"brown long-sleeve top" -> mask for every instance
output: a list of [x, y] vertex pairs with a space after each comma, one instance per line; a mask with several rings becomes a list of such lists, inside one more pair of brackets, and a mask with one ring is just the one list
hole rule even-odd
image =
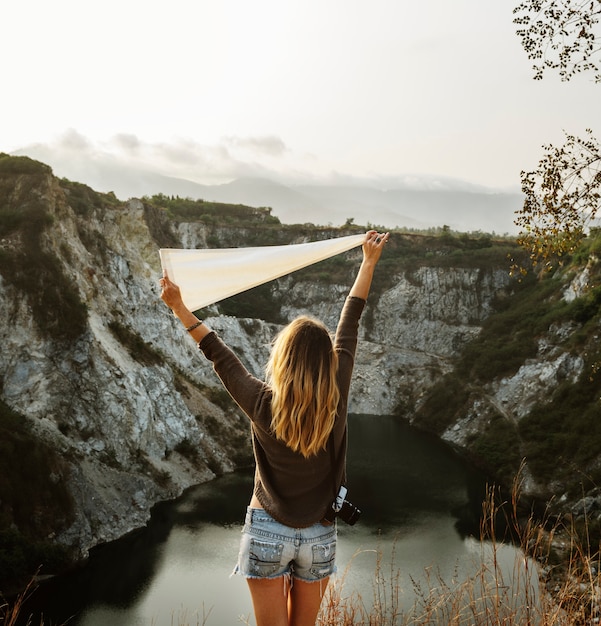
[[[208, 359], [213, 362], [214, 369], [229, 393], [251, 421], [252, 440], [256, 466], [254, 492], [264, 508], [274, 519], [288, 526], [298, 528], [310, 526], [322, 519], [338, 491], [338, 487], [346, 480], [347, 412], [348, 397], [356, 350], [359, 320], [365, 304], [363, 298], [347, 297], [337, 327], [334, 344], [339, 360], [337, 378], [340, 396], [332, 437], [328, 441], [327, 448], [308, 458], [292, 450], [271, 433], [271, 389], [267, 384], [250, 374], [238, 358], [214, 331], [201, 340], [199, 347]], [[333, 441], [335, 465], [333, 468], [330, 447]]]

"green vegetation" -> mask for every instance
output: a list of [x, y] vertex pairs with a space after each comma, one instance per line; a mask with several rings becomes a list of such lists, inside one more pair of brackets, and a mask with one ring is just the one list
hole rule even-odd
[[[224, 412], [228, 413], [235, 409], [237, 405], [227, 391], [221, 386], [217, 386], [215, 387], [204, 387], [203, 390], [210, 402], [221, 408]], [[216, 433], [209, 430], [211, 434], [215, 435]]]
[[26, 419], [0, 400], [0, 587], [7, 584], [22, 584], [43, 565], [43, 573], [50, 573], [66, 563], [67, 551], [53, 542], [50, 537], [71, 524], [74, 514], [73, 501], [66, 484], [69, 468], [57, 451], [33, 434], [27, 424]]
[[597, 227], [591, 228], [587, 237], [585, 237], [580, 245], [574, 252], [572, 256], [572, 261], [574, 264], [579, 266], [586, 265], [590, 259], [596, 259], [598, 260], [601, 255], [601, 228]]
[[470, 396], [468, 387], [463, 380], [451, 372], [445, 376], [431, 388], [415, 418], [416, 423], [419, 427], [439, 435], [459, 417], [464, 409]]
[[[486, 463], [499, 479], [505, 482], [517, 472], [522, 458], [526, 458], [530, 472], [545, 485], [555, 479], [576, 496], [582, 491], [583, 483], [589, 486], [601, 485], [601, 469], [597, 466], [601, 445], [601, 339], [598, 334], [601, 318], [601, 265], [597, 258], [601, 245], [601, 232], [594, 229], [561, 272], [543, 273], [537, 278], [530, 273], [513, 285], [513, 293], [500, 295], [494, 303], [495, 312], [484, 322], [480, 335], [466, 346], [457, 359], [454, 370], [433, 386], [417, 413], [415, 421], [422, 427], [439, 434], [464, 415], [476, 396], [486, 401], [487, 387], [493, 380], [514, 375], [523, 364], [538, 354], [540, 338], [552, 328], [569, 327], [564, 339], [556, 339], [562, 351], [585, 355], [582, 374], [574, 381], [567, 373], [564, 381], [517, 423], [500, 415], [492, 418], [487, 429], [469, 442], [471, 452]], [[588, 270], [588, 287], [582, 295], [568, 303], [563, 296], [567, 279], [586, 266]]]
[[[536, 355], [538, 348], [538, 338], [553, 325], [575, 322], [581, 326], [581, 330], [572, 341], [585, 342], [587, 337], [592, 336], [599, 319], [601, 300], [601, 272], [598, 267], [591, 275], [588, 288], [585, 294], [569, 303], [562, 296], [566, 284], [561, 274], [544, 274], [538, 279], [530, 275], [513, 286], [513, 294], [499, 296], [494, 303], [495, 313], [485, 320], [480, 336], [465, 348], [458, 360], [455, 372], [465, 379], [487, 382], [497, 377], [512, 375], [527, 359]], [[573, 272], [583, 260], [591, 257], [588, 253], [584, 258], [582, 249], [579, 256], [568, 269], [568, 273]], [[587, 244], [594, 249], [601, 241], [601, 236], [594, 240]]]
[[105, 195], [95, 191], [87, 185], [62, 178], [60, 181], [60, 185], [67, 195], [69, 205], [74, 211], [78, 215], [85, 217], [89, 216], [94, 209], [104, 209], [107, 205], [112, 206], [117, 206], [122, 203], [111, 193]]
[[0, 153], [0, 178], [10, 174], [12, 176], [25, 175], [29, 176], [36, 175], [46, 176], [52, 174], [52, 169], [48, 165], [24, 156], [20, 157], [15, 157], [4, 153]]
[[466, 346], [458, 360], [455, 371], [462, 379], [482, 382], [489, 381], [500, 376], [513, 375], [527, 359], [535, 356], [537, 352], [537, 337], [546, 330], [554, 319], [559, 319], [565, 306], [558, 296], [559, 281], [550, 278], [537, 283], [532, 279], [515, 284], [513, 295], [499, 295], [493, 304], [496, 312], [484, 321], [481, 333], [477, 339]]
[[10, 255], [0, 250], [0, 272], [4, 278], [25, 294], [32, 309], [33, 319], [40, 330], [49, 336], [58, 340], [73, 340], [86, 330], [87, 318], [87, 307], [80, 299], [75, 287], [65, 274], [57, 258], [42, 250], [32, 230], [30, 245], [23, 250]]
[[206, 224], [213, 225], [233, 225], [237, 227], [260, 224], [265, 225], [280, 225], [279, 219], [271, 215], [271, 209], [266, 207], [256, 208], [240, 204], [219, 203], [176, 196], [167, 196], [163, 194], [157, 194], [150, 197], [143, 197], [144, 201], [166, 210], [171, 218], [178, 221], [201, 221]]
[[184, 438], [174, 447], [174, 451], [186, 458], [194, 464], [200, 464], [200, 451], [199, 447], [198, 442], [193, 442], [188, 438]]
[[128, 351], [132, 358], [145, 365], [149, 366], [161, 364], [163, 360], [162, 356], [153, 348], [137, 333], [130, 328], [115, 320], [108, 322], [109, 329], [118, 340]]
[[[33, 319], [41, 331], [58, 340], [72, 340], [85, 331], [87, 319], [87, 310], [71, 280], [67, 276], [59, 259], [45, 248], [42, 242], [43, 232], [53, 221], [40, 194], [40, 188], [51, 171], [49, 167], [25, 157], [10, 157], [0, 154], [0, 236], [8, 241], [0, 250], [0, 272], [7, 281], [25, 294], [33, 313]], [[15, 175], [20, 176], [16, 182]]]
[[219, 308], [223, 314], [237, 317], [261, 319], [273, 323], [280, 324], [286, 322], [280, 311], [281, 303], [277, 295], [269, 284], [264, 284], [226, 299], [220, 303]]
[[486, 459], [487, 466], [494, 468], [495, 472], [502, 484], [509, 485], [513, 479], [522, 461], [519, 446], [515, 444], [518, 440], [518, 426], [512, 421], [497, 413], [493, 413], [486, 428], [473, 437], [469, 443], [470, 449], [477, 459]]
[[589, 356], [583, 373], [574, 384], [567, 380], [557, 388], [548, 402], [538, 404], [519, 422], [519, 433], [523, 443], [524, 454], [528, 460], [530, 469], [538, 479], [544, 480], [551, 476], [572, 490], [572, 496], [579, 496], [583, 483], [597, 485], [601, 484], [601, 468], [597, 463], [601, 446], [601, 373], [599, 367], [601, 352]]

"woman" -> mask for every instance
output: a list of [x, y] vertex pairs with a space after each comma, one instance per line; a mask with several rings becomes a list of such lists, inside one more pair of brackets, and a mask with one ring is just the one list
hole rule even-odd
[[161, 298], [179, 319], [210, 361], [225, 387], [251, 421], [253, 446], [256, 465], [254, 491], [246, 515], [236, 572], [246, 577], [251, 594], [257, 626], [314, 626], [330, 575], [335, 571], [336, 524], [326, 519], [331, 516], [332, 505], [340, 486], [345, 483], [347, 401], [357, 342], [358, 323], [370, 289], [374, 271], [389, 233], [380, 234], [373, 230], [366, 233], [361, 266], [343, 307], [334, 343], [323, 323], [306, 316], [296, 319], [283, 329], [274, 341], [266, 371], [266, 383], [252, 376], [224, 342], [184, 305], [179, 289], [165, 273], [161, 281]]

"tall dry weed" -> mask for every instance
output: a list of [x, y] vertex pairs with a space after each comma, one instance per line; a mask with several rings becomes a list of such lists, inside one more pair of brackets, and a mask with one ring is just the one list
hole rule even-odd
[[[457, 566], [450, 575], [443, 576], [435, 565], [426, 568], [419, 579], [407, 572], [408, 587], [403, 588], [403, 568], [397, 564], [394, 547], [387, 563], [380, 549], [360, 551], [353, 556], [344, 571], [331, 578], [316, 626], [593, 626], [601, 623], [601, 565], [597, 546], [593, 551], [588, 535], [583, 542], [571, 520], [554, 518], [546, 512], [541, 518], [522, 510], [520, 504], [521, 479], [519, 474], [507, 501], [502, 498], [500, 490], [490, 486], [483, 504], [479, 538], [472, 538], [475, 567], [468, 574]], [[376, 555], [372, 582], [365, 589], [348, 591], [345, 583], [356, 558], [365, 553]], [[0, 625], [15, 626], [25, 602], [35, 587], [31, 584], [12, 604], [0, 601]], [[192, 616], [184, 611], [173, 617], [171, 626], [210, 626], [210, 612]], [[249, 616], [240, 623], [253, 624]], [[38, 626], [29, 621], [26, 626]]]

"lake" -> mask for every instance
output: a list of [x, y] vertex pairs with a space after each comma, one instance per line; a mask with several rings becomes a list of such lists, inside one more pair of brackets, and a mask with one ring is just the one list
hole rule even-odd
[[[234, 567], [245, 510], [252, 492], [252, 471], [242, 471], [187, 490], [178, 500], [157, 505], [147, 526], [117, 541], [93, 549], [85, 566], [41, 585], [34, 595], [35, 604], [42, 608], [46, 623], [59, 624], [71, 617], [69, 624], [80, 626], [177, 626], [202, 624], [206, 626], [254, 622], [250, 597], [244, 579], [230, 575]], [[348, 499], [362, 510], [361, 520], [352, 528], [339, 521], [338, 573], [345, 595], [360, 592], [366, 603], [371, 601], [376, 561], [381, 561], [383, 573], [397, 571], [403, 603], [409, 605], [415, 600], [414, 584], [433, 572], [444, 579], [471, 574], [483, 548], [477, 538], [479, 531], [479, 515], [486, 488], [486, 477], [466, 464], [454, 451], [437, 439], [416, 430], [394, 416], [349, 416]], [[510, 570], [515, 551], [509, 547], [503, 555]]]

